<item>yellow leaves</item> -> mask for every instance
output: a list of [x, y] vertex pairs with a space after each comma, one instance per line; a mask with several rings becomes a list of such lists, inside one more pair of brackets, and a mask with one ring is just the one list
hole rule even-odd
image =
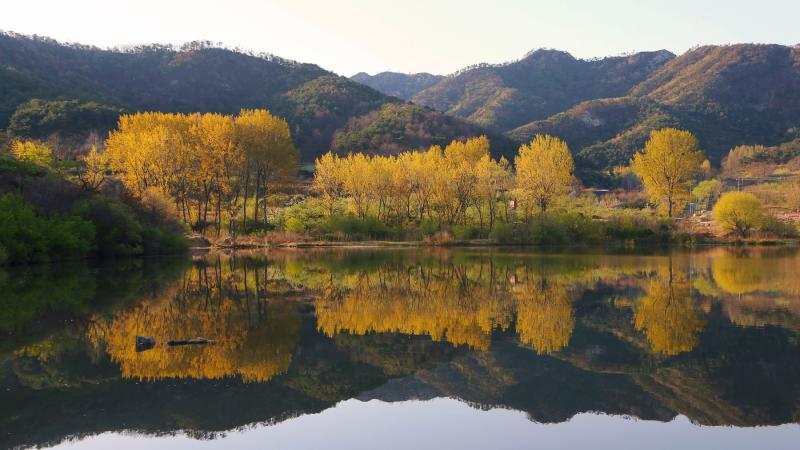
[[543, 214], [549, 206], [569, 193], [574, 180], [573, 176], [574, 164], [570, 151], [566, 143], [558, 138], [547, 135], [538, 135], [528, 144], [524, 144], [520, 147], [519, 152], [515, 159], [517, 187], [527, 207], [536, 206]]
[[222, 204], [233, 215], [239, 206], [241, 195], [256, 191], [265, 196], [267, 185], [290, 177], [296, 172], [299, 156], [293, 144], [287, 123], [265, 110], [242, 110], [237, 117], [217, 114], [198, 114], [142, 113], [121, 116], [118, 129], [110, 134], [106, 144], [106, 152], [112, 170], [118, 173], [125, 186], [137, 195], [141, 195], [148, 187], [157, 187], [172, 197], [182, 206], [185, 220], [191, 202], [198, 206], [197, 221], [201, 220], [199, 208], [216, 199], [218, 209]]
[[528, 280], [518, 292], [516, 329], [523, 344], [531, 346], [540, 354], [550, 354], [558, 351], [567, 346], [574, 330], [575, 322], [573, 309], [568, 291], [565, 287], [546, 278]]
[[234, 119], [237, 136], [237, 142], [246, 157], [253, 161], [264, 176], [277, 180], [282, 180], [294, 175], [299, 161], [299, 154], [293, 143], [287, 122], [265, 110], [245, 110], [240, 111], [239, 115]]
[[333, 205], [336, 199], [348, 197], [352, 210], [359, 216], [375, 215], [382, 220], [400, 220], [404, 217], [422, 219], [425, 214], [430, 218], [434, 212], [439, 218], [452, 223], [462, 219], [468, 207], [483, 207], [479, 203], [494, 203], [498, 194], [507, 188], [510, 175], [507, 160], [494, 161], [489, 154], [489, 140], [484, 136], [465, 141], [454, 141], [443, 150], [436, 145], [423, 152], [408, 151], [395, 156], [367, 156], [363, 154], [351, 154], [341, 158], [329, 153], [317, 159], [313, 186], [329, 206], [329, 212], [333, 214]]
[[53, 157], [51, 149], [47, 144], [35, 141], [26, 141], [14, 140], [10, 146], [10, 152], [16, 159], [41, 165], [51, 165], [53, 162]]
[[[778, 283], [773, 280], [769, 283], [763, 283], [766, 274], [765, 267], [765, 262], [759, 258], [755, 258], [751, 255], [744, 257], [739, 257], [735, 255], [726, 253], [712, 259], [712, 271], [714, 280], [719, 287], [730, 294], [739, 295], [755, 291], [761, 288], [765, 285], [771, 287], [778, 287]], [[774, 271], [769, 273], [774, 275]]]
[[717, 223], [724, 231], [737, 234], [740, 237], [744, 238], [755, 228], [762, 222], [764, 215], [761, 204], [757, 197], [751, 193], [741, 192], [728, 192], [722, 195], [712, 211], [714, 219]]
[[[266, 288], [267, 276], [259, 278], [256, 269], [243, 268], [228, 272], [227, 266], [221, 264], [212, 268], [202, 267], [187, 273], [184, 279], [160, 293], [159, 297], [120, 311], [110, 318], [97, 318], [87, 332], [90, 342], [99, 348], [104, 348], [114, 362], [119, 364], [123, 377], [144, 380], [156, 380], [170, 378], [215, 379], [238, 376], [245, 382], [264, 382], [288, 370], [292, 359], [292, 352], [299, 337], [299, 320], [288, 303], [258, 300]], [[203, 346], [167, 347], [166, 341], [176, 339], [190, 339], [196, 337], [211, 339], [215, 343]], [[134, 340], [137, 335], [153, 336], [157, 343], [155, 348], [142, 352], [135, 352]]]
[[698, 142], [695, 136], [690, 132], [671, 128], [666, 128], [652, 132], [643, 152], [635, 154], [631, 162], [631, 168], [636, 175], [641, 178], [645, 188], [653, 201], [661, 203], [671, 218], [679, 208], [689, 197], [689, 187], [695, 175], [700, 171], [704, 158], [703, 154], [698, 148]]
[[699, 340], [699, 335], [705, 324], [696, 305], [690, 294], [690, 284], [684, 273], [674, 277], [671, 267], [668, 276], [663, 274], [652, 279], [649, 284], [646, 295], [639, 303], [635, 309], [634, 322], [637, 330], [644, 331], [653, 351], [668, 356], [672, 356], [692, 350], [697, 344]]
[[361, 334], [390, 332], [429, 336], [433, 339], [482, 350], [489, 349], [493, 330], [508, 330], [516, 314], [516, 330], [522, 343], [531, 347], [538, 353], [549, 354], [556, 352], [568, 345], [575, 326], [574, 312], [572, 302], [574, 284], [568, 284], [558, 278], [534, 274], [517, 280], [520, 284], [512, 293], [501, 277], [472, 266], [442, 265], [433, 268], [409, 271], [382, 271], [376, 275], [363, 273], [347, 282], [340, 283], [325, 290], [315, 302], [318, 330], [329, 336], [341, 333]]
[[327, 206], [329, 216], [333, 216], [336, 201], [342, 196], [344, 185], [344, 180], [342, 163], [339, 157], [331, 152], [329, 152], [316, 159], [314, 177], [312, 184], [312, 188], [323, 200]]
[[106, 173], [109, 169], [109, 160], [106, 154], [98, 152], [94, 145], [89, 152], [84, 158], [84, 166], [78, 175], [78, 179], [84, 190], [90, 191], [94, 191], [100, 188], [106, 177]]

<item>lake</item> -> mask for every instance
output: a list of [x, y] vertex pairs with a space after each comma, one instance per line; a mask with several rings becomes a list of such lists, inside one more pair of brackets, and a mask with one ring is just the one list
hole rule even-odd
[[[800, 254], [797, 248], [713, 248], [696, 250], [546, 252], [514, 249], [334, 249], [215, 253], [190, 257], [8, 268], [0, 271], [0, 448], [130, 449], [393, 448], [698, 449], [796, 449], [800, 440]], [[152, 345], [136, 346], [137, 336], [152, 338]], [[198, 338], [202, 344], [171, 345]]]

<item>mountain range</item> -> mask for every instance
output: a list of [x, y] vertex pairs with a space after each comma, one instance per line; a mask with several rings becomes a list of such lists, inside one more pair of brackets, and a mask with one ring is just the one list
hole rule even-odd
[[48, 138], [55, 133], [77, 142], [93, 129], [102, 135], [110, 129], [121, 112], [152, 110], [184, 112], [199, 111], [234, 113], [243, 108], [265, 107], [288, 119], [303, 159], [307, 161], [328, 150], [390, 153], [482, 134], [490, 135], [497, 153], [511, 155], [519, 144], [542, 132], [559, 136], [569, 143], [581, 171], [605, 171], [628, 160], [655, 128], [674, 126], [694, 131], [711, 160], [718, 163], [731, 147], [742, 144], [776, 145], [800, 137], [800, 47], [754, 44], [697, 47], [679, 56], [663, 50], [586, 60], [558, 50], [536, 49], [517, 61], [497, 65], [479, 64], [449, 75], [382, 73], [372, 76], [361, 72], [348, 80], [313, 64], [300, 63], [269, 55], [258, 55], [197, 42], [177, 47], [155, 45], [109, 50], [79, 45], [66, 45], [44, 38], [0, 33], [0, 127], [12, 136]]

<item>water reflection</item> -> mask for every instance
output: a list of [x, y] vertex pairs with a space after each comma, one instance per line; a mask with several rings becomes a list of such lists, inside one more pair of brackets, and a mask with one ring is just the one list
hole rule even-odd
[[637, 331], [644, 331], [653, 351], [671, 356], [694, 349], [699, 340], [699, 334], [704, 327], [704, 323], [694, 299], [692, 297], [687, 273], [676, 273], [671, 261], [666, 274], [658, 273], [647, 283], [646, 294], [636, 303], [634, 318]]
[[[256, 422], [274, 423], [296, 415], [320, 411], [349, 398], [395, 400], [454, 396], [482, 408], [502, 407], [525, 411], [534, 421], [561, 422], [581, 412], [594, 411], [667, 421], [681, 414], [700, 424], [747, 426], [798, 422], [800, 415], [800, 288], [795, 280], [800, 268], [797, 249], [715, 249], [659, 255], [615, 254], [542, 254], [496, 251], [292, 251], [205, 255], [189, 261], [154, 261], [95, 267], [36, 268], [0, 273], [0, 330], [5, 336], [0, 346], [0, 446], [43, 445], [74, 436], [131, 429], [156, 434], [187, 430], [202, 438]], [[197, 338], [212, 340], [212, 345], [169, 347], [167, 341]], [[156, 340], [155, 348], [137, 353], [134, 343], [140, 334]], [[216, 414], [204, 414], [208, 404], [215, 404]]]

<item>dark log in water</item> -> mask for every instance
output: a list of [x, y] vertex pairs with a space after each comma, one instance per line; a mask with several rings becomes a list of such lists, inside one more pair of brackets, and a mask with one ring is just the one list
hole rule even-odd
[[200, 345], [211, 344], [215, 342], [209, 339], [201, 338], [193, 338], [195, 339], [179, 340], [171, 340], [167, 342], [168, 347], [169, 346], [194, 345]]
[[[204, 338], [194, 338], [192, 339], [170, 340], [166, 343], [169, 346], [198, 345], [203, 345], [212, 344], [216, 341]], [[149, 350], [155, 347], [156, 343], [155, 339], [153, 337], [145, 336], [136, 336], [135, 345], [136, 352], [140, 352]]]

